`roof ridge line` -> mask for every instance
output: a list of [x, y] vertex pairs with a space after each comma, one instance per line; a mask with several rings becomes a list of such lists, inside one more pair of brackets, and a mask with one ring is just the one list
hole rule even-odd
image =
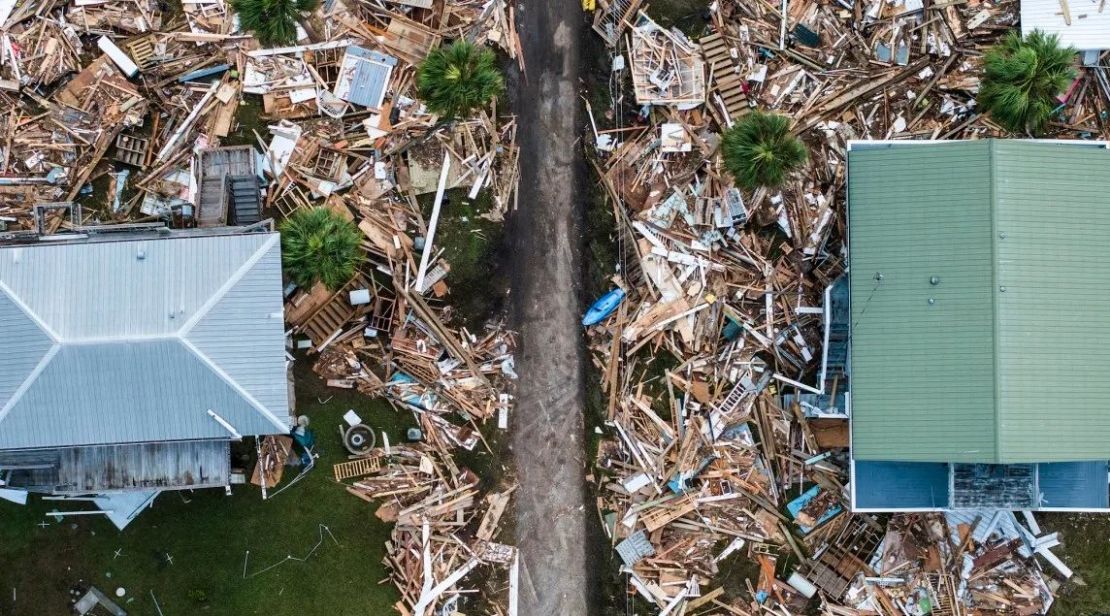
[[58, 353], [63, 345], [55, 340], [50, 348], [45, 352], [35, 367], [28, 375], [7, 401], [0, 409], [0, 424], [4, 421], [14, 407], [37, 380], [39, 376]]
[[275, 426], [287, 432], [290, 430], [290, 426], [283, 422], [223, 370], [219, 365], [183, 336], [177, 336], [178, 340], [184, 347], [195, 355], [202, 363], [227, 384], [262, 415]]
[[196, 311], [173, 335], [185, 341], [191, 331], [227, 294], [233, 288], [242, 280], [273, 247], [280, 238], [280, 234], [272, 233], [262, 245], [227, 279], [223, 285], [204, 302]]
[[992, 396], [994, 433], [994, 462], [1003, 464], [1002, 445], [1002, 424], [1000, 403], [999, 338], [999, 299], [998, 258], [999, 253], [997, 221], [997, 173], [996, 150], [997, 140], [992, 138], [988, 140], [989, 201], [991, 262], [990, 261], [991, 285], [989, 292], [991, 300], [992, 380], [993, 392]]
[[36, 313], [23, 301], [21, 297], [17, 294], [0, 279], [0, 292], [4, 293], [41, 331], [49, 337], [54, 344], [60, 343], [62, 339], [60, 335], [55, 331]]

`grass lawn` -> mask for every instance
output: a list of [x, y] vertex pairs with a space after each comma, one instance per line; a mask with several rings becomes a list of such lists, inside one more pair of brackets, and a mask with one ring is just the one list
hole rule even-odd
[[[81, 579], [92, 583], [111, 595], [120, 585], [128, 590], [122, 606], [132, 614], [156, 615], [151, 590], [166, 616], [207, 613], [225, 615], [285, 615], [326, 614], [330, 616], [389, 614], [397, 597], [392, 583], [378, 583], [387, 577], [381, 561], [390, 529], [373, 515], [374, 507], [348, 494], [331, 477], [331, 464], [347, 459], [336, 428], [346, 410], [354, 407], [367, 424], [388, 431], [392, 442], [401, 442], [402, 430], [412, 419], [397, 414], [387, 403], [342, 390], [327, 389], [308, 369], [309, 360], [297, 361], [298, 412], [308, 415], [317, 434], [318, 465], [306, 478], [271, 500], [263, 501], [257, 486], [237, 486], [231, 498], [219, 490], [164, 493], [122, 533], [100, 516], [70, 517], [58, 523], [44, 515], [58, 504], [34, 499], [26, 508], [0, 500], [0, 616], [19, 615], [37, 616], [70, 614], [68, 589]], [[332, 531], [307, 562], [290, 561], [251, 577], [256, 573], [291, 556], [302, 559], [320, 539], [319, 524]], [[59, 509], [83, 509], [85, 503], [61, 503]], [[244, 580], [244, 554], [251, 552]], [[287, 469], [286, 478], [296, 476], [296, 469]]]
[[[481, 326], [503, 307], [507, 285], [503, 275], [494, 264], [502, 263], [507, 255], [500, 255], [503, 224], [490, 221], [479, 216], [493, 208], [492, 197], [489, 191], [482, 191], [474, 201], [467, 198], [468, 188], [457, 188], [445, 192], [446, 203], [442, 206], [436, 233], [435, 246], [443, 251], [442, 257], [450, 264], [450, 270], [446, 280], [451, 292], [444, 300], [454, 308], [458, 319], [456, 323], [468, 326], [473, 334], [481, 331]], [[427, 193], [418, 197], [425, 218], [430, 220], [435, 194]]]
[[[1110, 516], [1103, 514], [1049, 514], [1037, 516], [1044, 532], [1059, 531], [1064, 545], [1054, 551], [1075, 572], [1075, 578], [1061, 588], [1050, 614], [1064, 616], [1101, 616], [1110, 613]], [[1046, 575], [1052, 575], [1053, 570], [1046, 564]]]

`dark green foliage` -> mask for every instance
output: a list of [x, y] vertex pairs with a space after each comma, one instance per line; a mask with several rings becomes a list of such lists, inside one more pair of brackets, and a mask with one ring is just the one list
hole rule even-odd
[[317, 0], [232, 0], [232, 7], [239, 16], [241, 28], [253, 33], [262, 45], [266, 47], [289, 45], [296, 42], [297, 19], [302, 13], [314, 10], [317, 5]]
[[779, 186], [785, 181], [790, 172], [802, 165], [808, 159], [805, 147], [790, 131], [790, 122], [785, 116], [755, 111], [745, 116], [724, 134], [722, 148], [725, 165], [741, 187], [748, 189]]
[[986, 52], [984, 62], [985, 74], [980, 88], [978, 103], [983, 112], [989, 112], [993, 120], [1010, 131], [1040, 133], [1058, 103], [1055, 97], [1067, 88], [1076, 73], [1072, 65], [1076, 52], [1075, 48], [1061, 48], [1057, 35], [1048, 35], [1036, 29], [1023, 39], [1015, 29], [1007, 34], [1003, 41]]
[[318, 207], [298, 211], [280, 225], [284, 269], [291, 279], [299, 286], [309, 288], [318, 280], [332, 290], [337, 290], [352, 278], [364, 257], [360, 247], [362, 235], [354, 224], [326, 208]]
[[488, 104], [492, 98], [501, 94], [504, 88], [503, 79], [497, 67], [495, 54], [487, 48], [480, 48], [464, 40], [457, 40], [450, 45], [432, 50], [419, 67], [417, 82], [420, 95], [429, 109], [434, 113], [449, 119], [466, 116], [471, 112]]

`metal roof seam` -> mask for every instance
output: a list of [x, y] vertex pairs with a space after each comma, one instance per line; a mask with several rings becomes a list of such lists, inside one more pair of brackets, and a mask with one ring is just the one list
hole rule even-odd
[[189, 333], [227, 294], [233, 288], [252, 270], [265, 255], [269, 253], [280, 240], [280, 234], [274, 233], [229, 277], [227, 281], [200, 306], [192, 317], [177, 331], [176, 335], [184, 341]]

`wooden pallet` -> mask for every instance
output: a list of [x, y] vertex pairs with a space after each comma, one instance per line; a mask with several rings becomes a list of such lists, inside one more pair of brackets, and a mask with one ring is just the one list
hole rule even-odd
[[377, 456], [372, 457], [361, 458], [346, 462], [336, 464], [333, 469], [335, 478], [338, 481], [365, 476], [377, 471], [381, 468], [381, 458]]
[[149, 68], [155, 64], [155, 54], [154, 37], [151, 35], [129, 42], [127, 46], [131, 56], [135, 62], [141, 69], [145, 69]]
[[730, 54], [731, 46], [728, 40], [719, 33], [714, 33], [699, 40], [704, 59], [712, 77], [712, 85], [710, 99], [707, 104], [723, 125], [728, 123], [721, 116], [722, 112], [721, 105], [722, 101], [730, 119], [735, 119], [749, 112], [750, 108], [743, 87], [747, 77], [742, 67], [738, 67]]
[[350, 304], [349, 297], [350, 290], [365, 288], [370, 285], [364, 275], [360, 273], [338, 291], [333, 294], [308, 317], [301, 326], [301, 330], [309, 336], [315, 346], [319, 346], [341, 331], [353, 317], [358, 310]]

